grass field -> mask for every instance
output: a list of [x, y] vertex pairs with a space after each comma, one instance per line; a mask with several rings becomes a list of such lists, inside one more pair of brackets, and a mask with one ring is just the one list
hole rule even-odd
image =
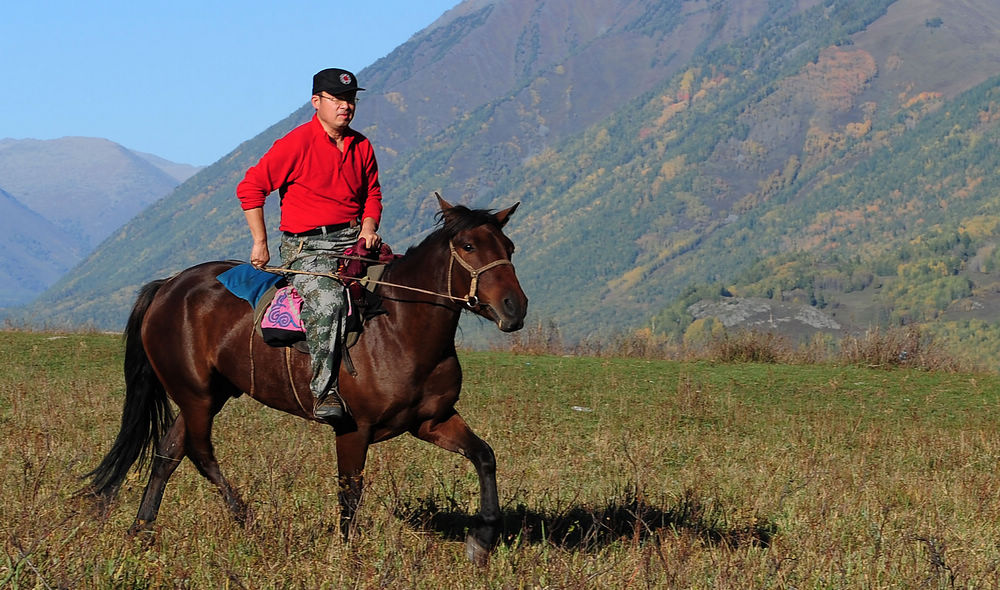
[[335, 442], [331, 430], [272, 411], [244, 397], [231, 402], [216, 421], [215, 444], [221, 467], [253, 509], [246, 527], [232, 522], [215, 489], [186, 461], [170, 481], [152, 538], [128, 539], [124, 534], [136, 511], [147, 473], [133, 474], [107, 520], [96, 519], [87, 503], [72, 496], [82, 483], [78, 477], [98, 463], [117, 432], [123, 393], [121, 340], [109, 335], [2, 332], [0, 336], [0, 588], [990, 588], [1000, 586], [1000, 497], [996, 465], [1000, 450], [1000, 380], [997, 376], [813, 365], [731, 364], [477, 353], [462, 354], [466, 380], [459, 408], [468, 421], [496, 450], [505, 532], [488, 568], [478, 569], [466, 561], [461, 543], [467, 518], [478, 506], [478, 484], [468, 461], [405, 436], [371, 449], [358, 538], [348, 545], [336, 534]]

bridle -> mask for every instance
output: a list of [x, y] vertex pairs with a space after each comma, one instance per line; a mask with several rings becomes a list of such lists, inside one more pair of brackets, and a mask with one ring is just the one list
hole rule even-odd
[[499, 259], [489, 263], [477, 269], [461, 258], [458, 254], [453, 242], [449, 240], [449, 246], [451, 253], [451, 258], [449, 265], [447, 279], [447, 291], [450, 298], [457, 300], [461, 299], [452, 295], [452, 271], [455, 260], [467, 271], [470, 273], [471, 281], [469, 294], [464, 299], [466, 306], [472, 309], [479, 306], [479, 301], [476, 295], [479, 276], [488, 270], [503, 265], [513, 265], [510, 259], [506, 258]]

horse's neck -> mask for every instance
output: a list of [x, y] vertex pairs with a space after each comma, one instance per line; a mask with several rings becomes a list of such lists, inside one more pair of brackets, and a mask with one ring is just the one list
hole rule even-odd
[[429, 255], [423, 252], [407, 255], [390, 265], [383, 276], [386, 304], [390, 304], [400, 316], [416, 316], [424, 326], [442, 332], [444, 337], [454, 337], [461, 311], [460, 304], [448, 298], [450, 253], [435, 252]]

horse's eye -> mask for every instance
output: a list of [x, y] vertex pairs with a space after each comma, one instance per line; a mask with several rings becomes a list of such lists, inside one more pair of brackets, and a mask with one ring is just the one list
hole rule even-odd
[[470, 243], [467, 243], [462, 246], [463, 250], [467, 252], [471, 252], [474, 250], [474, 246]]

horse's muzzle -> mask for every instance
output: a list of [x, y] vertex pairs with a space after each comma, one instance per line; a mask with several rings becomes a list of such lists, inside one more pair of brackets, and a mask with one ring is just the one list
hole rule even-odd
[[513, 332], [521, 329], [524, 325], [524, 320], [526, 313], [528, 300], [522, 293], [518, 295], [511, 295], [502, 299], [499, 303], [499, 306], [489, 305], [488, 308], [499, 329], [504, 332]]

